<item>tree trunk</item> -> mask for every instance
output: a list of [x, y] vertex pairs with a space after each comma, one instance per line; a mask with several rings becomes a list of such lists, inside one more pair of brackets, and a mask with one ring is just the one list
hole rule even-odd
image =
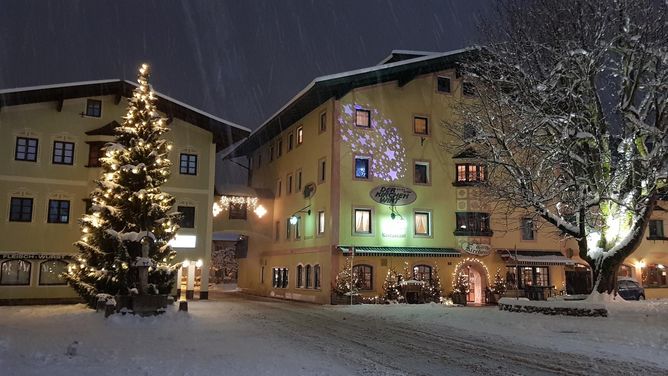
[[617, 283], [617, 274], [619, 266], [621, 265], [623, 260], [618, 260], [615, 258], [607, 258], [601, 262], [597, 262], [593, 269], [594, 292], [611, 294], [616, 293]]

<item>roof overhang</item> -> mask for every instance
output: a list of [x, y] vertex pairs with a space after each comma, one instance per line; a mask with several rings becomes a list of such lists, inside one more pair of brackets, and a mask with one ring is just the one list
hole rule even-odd
[[523, 266], [544, 266], [567, 265], [575, 265], [576, 262], [564, 256], [561, 252], [555, 251], [543, 251], [539, 250], [527, 251], [525, 250], [521, 251], [517, 251], [510, 249], [502, 249], [497, 251], [507, 265], [514, 266], [514, 265]]
[[[53, 101], [60, 103], [64, 100], [78, 98], [115, 95], [117, 102], [123, 97], [130, 98], [137, 84], [126, 80], [114, 79], [110, 80], [91, 81], [0, 90], [0, 107]], [[156, 92], [158, 98], [157, 107], [159, 111], [163, 112], [166, 116], [179, 119], [211, 132], [218, 152], [247, 137], [250, 133], [250, 129], [217, 117], [188, 105], [163, 94]]]
[[339, 99], [353, 89], [392, 81], [398, 81], [405, 84], [417, 76], [453, 68], [457, 68], [458, 64], [471, 56], [477, 51], [474, 47], [442, 53], [432, 54], [352, 71], [319, 77], [313, 81], [250, 135], [248, 139], [228, 154], [227, 158], [248, 155], [265, 143], [268, 142], [322, 104], [331, 98]]
[[339, 246], [338, 249], [345, 255], [352, 255], [354, 247], [354, 255], [359, 256], [390, 256], [413, 257], [460, 257], [461, 253], [455, 249], [451, 248], [439, 248], [417, 247], [386, 247], [364, 246]]

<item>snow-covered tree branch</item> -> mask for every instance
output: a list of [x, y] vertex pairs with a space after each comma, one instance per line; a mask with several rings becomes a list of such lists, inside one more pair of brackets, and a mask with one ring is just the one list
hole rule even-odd
[[513, 0], [501, 2], [497, 9], [498, 23], [487, 23], [483, 29], [486, 39], [474, 58], [462, 65], [461, 73], [476, 84], [475, 98], [463, 99], [458, 109], [459, 121], [443, 124], [454, 140], [449, 146], [457, 150], [471, 150], [481, 163], [488, 165], [489, 177], [485, 193], [512, 210], [523, 209], [531, 210], [578, 242], [580, 257], [588, 262], [594, 270], [595, 290], [612, 294], [615, 287], [617, 267], [638, 247], [657, 199], [667, 165], [668, 87], [668, 36], [666, 2], [610, 0], [522, 2]]

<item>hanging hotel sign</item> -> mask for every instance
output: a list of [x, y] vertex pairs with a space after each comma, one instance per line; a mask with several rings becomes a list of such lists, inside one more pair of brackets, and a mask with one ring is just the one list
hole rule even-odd
[[382, 185], [374, 188], [370, 191], [370, 195], [373, 200], [381, 204], [393, 206], [399, 206], [408, 205], [414, 202], [418, 195], [410, 188], [398, 186], [386, 186]]
[[478, 243], [470, 243], [464, 242], [462, 245], [463, 250], [468, 253], [472, 255], [483, 257], [488, 255], [491, 253], [491, 249], [490, 245]]

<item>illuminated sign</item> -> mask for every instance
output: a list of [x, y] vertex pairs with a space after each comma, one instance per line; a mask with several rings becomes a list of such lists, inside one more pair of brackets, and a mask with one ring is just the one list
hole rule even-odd
[[382, 224], [382, 236], [385, 237], [398, 238], [402, 238], [406, 236], [407, 228], [407, 224], [406, 220], [399, 218], [393, 219], [386, 219]]
[[196, 241], [197, 237], [194, 235], [177, 235], [173, 239], [169, 241], [169, 245], [174, 248], [196, 248]]
[[385, 186], [381, 185], [374, 188], [370, 191], [370, 195], [373, 200], [381, 204], [393, 206], [401, 206], [413, 203], [417, 199], [417, 194], [410, 188], [398, 186]]

